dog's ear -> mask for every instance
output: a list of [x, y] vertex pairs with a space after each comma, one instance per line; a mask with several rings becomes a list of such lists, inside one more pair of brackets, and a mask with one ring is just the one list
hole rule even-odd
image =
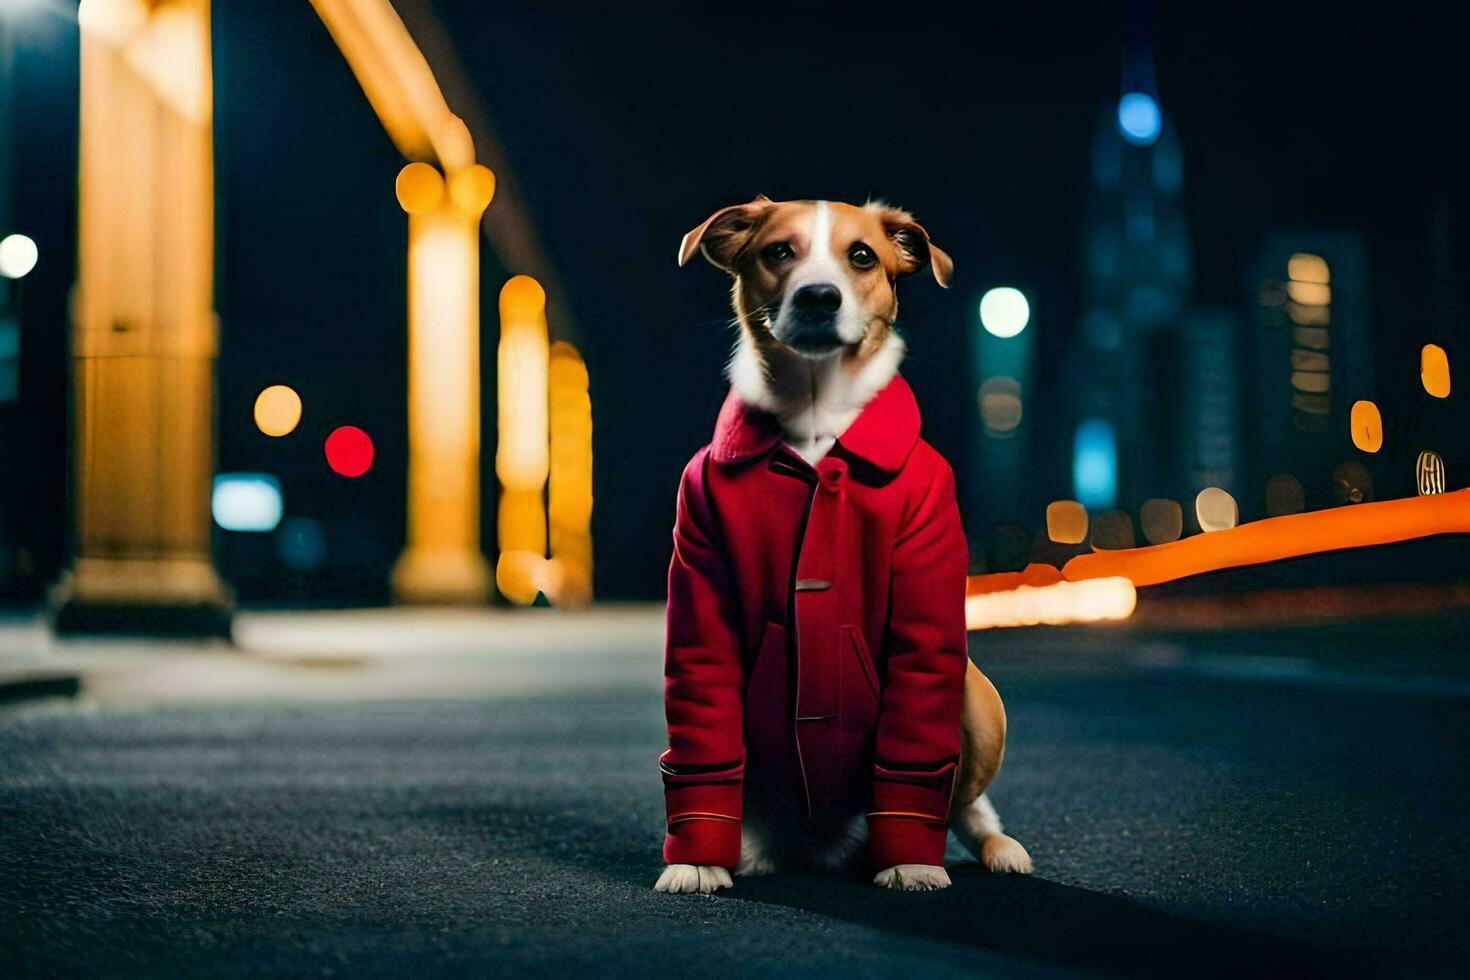
[[701, 251], [712, 264], [728, 272], [733, 272], [735, 260], [750, 240], [761, 220], [774, 204], [763, 195], [758, 195], [750, 203], [723, 208], [716, 212], [682, 238], [677, 261], [682, 268], [697, 250]]
[[899, 255], [899, 276], [909, 275], [929, 265], [938, 284], [948, 289], [953, 275], [953, 262], [947, 253], [932, 243], [926, 230], [914, 220], [911, 214], [904, 210], [876, 202], [866, 206], [877, 215]]

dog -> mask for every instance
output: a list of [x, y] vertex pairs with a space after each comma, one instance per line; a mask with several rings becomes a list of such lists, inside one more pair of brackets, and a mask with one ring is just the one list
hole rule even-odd
[[868, 856], [875, 885], [897, 890], [933, 890], [951, 884], [942, 862], [946, 828], [991, 872], [1031, 872], [1026, 848], [1007, 834], [985, 793], [1005, 755], [1006, 716], [1000, 696], [966, 653], [963, 608], [966, 550], [948, 464], [918, 436], [918, 409], [898, 370], [906, 346], [896, 330], [898, 279], [928, 267], [940, 285], [948, 287], [954, 264], [909, 213], [881, 202], [775, 201], [762, 197], [717, 211], [685, 236], [678, 251], [681, 267], [697, 252], [731, 276], [737, 340], [727, 371], [731, 387], [712, 442], [687, 465], [681, 481], [670, 571], [665, 686], [669, 747], [660, 758], [669, 814], [659, 892], [710, 892], [732, 885], [732, 877], [803, 867], [848, 872]]

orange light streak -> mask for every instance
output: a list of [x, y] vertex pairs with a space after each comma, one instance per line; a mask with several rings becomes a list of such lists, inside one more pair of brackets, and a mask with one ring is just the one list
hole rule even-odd
[[1066, 562], [1061, 575], [1069, 581], [1120, 576], [1142, 587], [1209, 572], [1336, 550], [1385, 544], [1438, 534], [1470, 532], [1470, 488], [1449, 493], [1370, 503], [1271, 518], [1155, 546], [1079, 555]]

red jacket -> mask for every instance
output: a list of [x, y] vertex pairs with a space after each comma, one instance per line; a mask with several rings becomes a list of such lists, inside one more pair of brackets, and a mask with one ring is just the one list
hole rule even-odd
[[866, 807], [874, 868], [904, 863], [942, 864], [948, 813], [959, 749], [959, 719], [967, 654], [963, 606], [967, 558], [950, 465], [919, 436], [920, 416], [909, 385], [897, 376], [870, 403], [815, 468], [782, 444], [776, 419], [729, 394], [710, 444], [693, 457], [681, 477], [668, 590], [665, 702], [670, 747], [660, 756], [668, 815], [664, 862], [735, 867], [739, 858], [743, 792], [747, 763], [782, 786], [815, 822]]

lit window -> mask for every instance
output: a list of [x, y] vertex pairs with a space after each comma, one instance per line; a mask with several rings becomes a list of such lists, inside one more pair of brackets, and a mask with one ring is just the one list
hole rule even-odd
[[1326, 372], [1330, 371], [1330, 361], [1328, 355], [1321, 352], [1298, 349], [1293, 349], [1290, 353], [1291, 366], [1293, 371], [1303, 371]]
[[1298, 326], [1292, 330], [1292, 336], [1294, 343], [1301, 347], [1322, 351], [1329, 349], [1329, 331], [1323, 328]]
[[1288, 275], [1293, 280], [1306, 283], [1325, 284], [1330, 283], [1330, 271], [1327, 263], [1322, 257], [1308, 253], [1297, 253], [1292, 255], [1288, 261]]
[[1299, 391], [1318, 394], [1328, 393], [1330, 386], [1330, 374], [1318, 371], [1297, 371], [1291, 374], [1290, 382], [1293, 388]]
[[1330, 324], [1330, 308], [1326, 306], [1310, 306], [1288, 301], [1286, 308], [1288, 316], [1293, 323], [1305, 326], [1322, 327]]
[[1329, 286], [1321, 284], [1292, 281], [1288, 285], [1288, 296], [1293, 302], [1307, 306], [1324, 306], [1330, 303], [1331, 291]]

